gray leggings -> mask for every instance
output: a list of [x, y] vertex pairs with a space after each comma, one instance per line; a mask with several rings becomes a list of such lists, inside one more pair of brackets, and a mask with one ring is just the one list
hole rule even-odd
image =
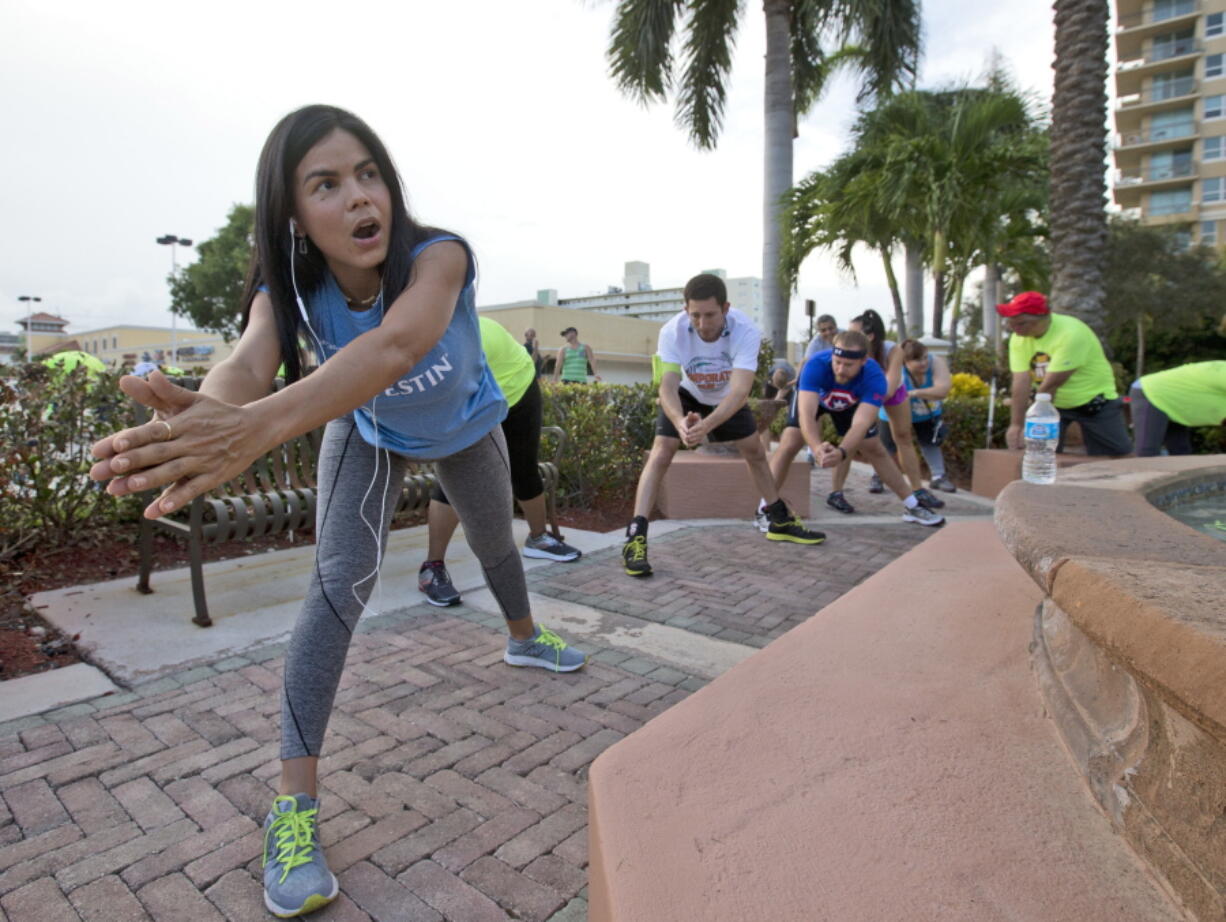
[[[350, 415], [327, 424], [319, 457], [315, 567], [286, 655], [282, 699], [282, 759], [319, 755], [351, 637], [377, 579], [375, 537], [358, 512], [365, 496], [365, 517], [378, 532], [380, 552], [386, 547], [390, 521], [400, 493], [407, 462], [404, 457], [372, 448], [359, 434]], [[481, 564], [490, 589], [508, 621], [530, 616], [523, 566], [511, 531], [512, 501], [506, 445], [499, 426], [468, 448], [435, 463], [438, 477], [465, 528], [465, 537]]]
[[[931, 419], [913, 423], [914, 440], [929, 468], [934, 479], [944, 477], [947, 472], [941, 446], [931, 443], [934, 426], [940, 421], [938, 416]], [[892, 456], [897, 452], [897, 446], [893, 439], [889, 422], [878, 419], [881, 440], [888, 453]]]

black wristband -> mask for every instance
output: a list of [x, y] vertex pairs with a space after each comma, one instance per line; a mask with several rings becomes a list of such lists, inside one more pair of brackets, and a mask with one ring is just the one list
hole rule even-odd
[[847, 451], [840, 445], [836, 447], [838, 447], [842, 455], [842, 459], [846, 461], [847, 455]]

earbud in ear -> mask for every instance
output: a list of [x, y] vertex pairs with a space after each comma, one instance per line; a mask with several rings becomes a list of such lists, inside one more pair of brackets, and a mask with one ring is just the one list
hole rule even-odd
[[289, 226], [291, 235], [297, 236], [297, 227], [295, 219], [292, 216], [289, 220]]

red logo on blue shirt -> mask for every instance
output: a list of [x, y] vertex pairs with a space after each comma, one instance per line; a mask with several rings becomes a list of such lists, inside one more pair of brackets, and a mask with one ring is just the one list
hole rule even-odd
[[859, 403], [859, 397], [851, 391], [839, 387], [835, 387], [825, 393], [821, 399], [822, 406], [831, 411], [842, 411], [850, 408]]

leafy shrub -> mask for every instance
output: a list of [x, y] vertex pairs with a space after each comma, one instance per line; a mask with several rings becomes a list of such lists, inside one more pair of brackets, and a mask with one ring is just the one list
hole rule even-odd
[[0, 474], [0, 559], [8, 559], [33, 542], [68, 543], [76, 536], [102, 523], [133, 520], [140, 514], [136, 499], [120, 501], [106, 494], [102, 486], [88, 479], [88, 471], [94, 460], [89, 451], [92, 442], [134, 423], [131, 402], [117, 389], [118, 374], [91, 375], [81, 367], [68, 374], [36, 363], [10, 366], [10, 375], [0, 382], [0, 445], [4, 445]]
[[974, 450], [987, 447], [1001, 448], [1005, 445], [1004, 436], [1009, 424], [1009, 408], [1001, 398], [997, 398], [990, 441], [987, 436], [989, 397], [985, 394], [981, 396], [951, 396], [945, 400], [943, 407], [943, 419], [950, 430], [941, 448], [948, 468], [954, 478], [969, 480], [973, 469]]
[[988, 397], [990, 393], [989, 385], [979, 376], [971, 373], [959, 372], [951, 375], [952, 385], [948, 397], [952, 398], [965, 397]]
[[644, 458], [653, 441], [657, 389], [648, 384], [622, 385], [582, 384], [560, 386], [542, 380], [543, 424], [559, 426], [568, 434], [568, 446], [560, 467], [559, 500], [564, 503], [588, 507], [601, 502], [618, 502], [633, 496]]
[[1226, 426], [1192, 428], [1191, 433], [1192, 450], [1194, 454], [1213, 454], [1226, 453]]
[[994, 374], [998, 377], [998, 386], [1009, 377], [1007, 369], [1001, 366], [993, 350], [987, 346], [961, 346], [947, 358], [951, 372], [972, 374], [984, 381], [990, 381]]
[[750, 398], [763, 397], [765, 384], [769, 381], [772, 373], [775, 356], [772, 342], [769, 338], [764, 336], [761, 340], [758, 355], [758, 361], [754, 379], [750, 392]]

